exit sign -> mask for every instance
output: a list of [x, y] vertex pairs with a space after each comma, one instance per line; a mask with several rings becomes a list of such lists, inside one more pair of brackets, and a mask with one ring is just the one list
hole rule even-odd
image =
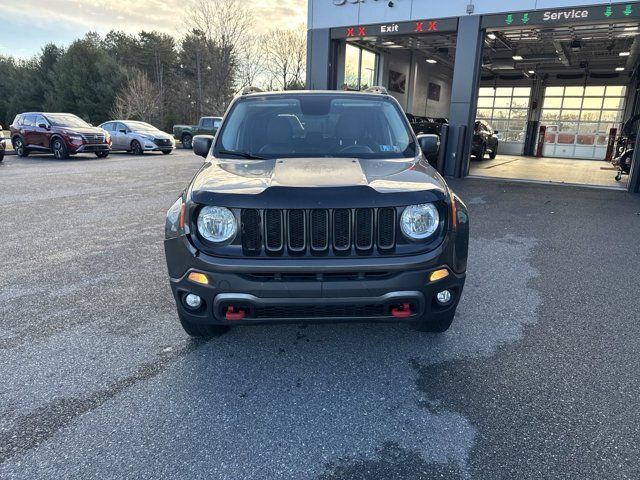
[[622, 3], [620, 4], [604, 4], [595, 6], [575, 7], [560, 9], [536, 10], [531, 11], [509, 12], [501, 14], [482, 16], [482, 28], [498, 28], [542, 26], [549, 24], [567, 24], [597, 22], [612, 20], [640, 19], [640, 3]]

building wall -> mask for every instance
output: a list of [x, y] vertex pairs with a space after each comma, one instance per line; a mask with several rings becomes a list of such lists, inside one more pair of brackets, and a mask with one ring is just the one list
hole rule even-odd
[[[419, 58], [416, 64], [416, 79], [414, 93], [414, 98], [411, 112], [415, 115], [431, 117], [441, 117], [448, 118], [449, 114], [451, 99], [452, 74], [451, 70], [438, 64], [430, 64], [426, 62], [426, 58]], [[440, 86], [440, 97], [439, 101], [427, 98], [428, 92], [429, 82]]]
[[356, 0], [309, 0], [308, 9], [308, 25], [310, 29], [337, 27], [341, 26], [403, 21], [435, 18], [458, 17], [467, 15], [467, 5], [472, 4], [474, 9], [473, 14], [485, 15], [507, 11], [525, 11], [538, 9], [626, 3], [623, 1], [581, 0], [508, 0], [448, 0], [440, 3], [433, 0], [393, 0], [394, 7], [388, 7], [388, 1]]

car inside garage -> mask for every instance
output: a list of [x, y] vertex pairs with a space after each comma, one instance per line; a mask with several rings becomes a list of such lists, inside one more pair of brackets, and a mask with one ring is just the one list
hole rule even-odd
[[[614, 12], [604, 6], [580, 11], [594, 19], [598, 13], [603, 20], [593, 23], [574, 22], [575, 18], [569, 16], [565, 21], [544, 26], [544, 17], [523, 12], [490, 17], [482, 20], [485, 27], [481, 77], [477, 101], [477, 121], [469, 173], [473, 176], [503, 178], [597, 186], [625, 189], [628, 176], [623, 174], [617, 182], [618, 169], [610, 162], [625, 149], [624, 142], [630, 141], [623, 132], [624, 123], [638, 113], [638, 57], [640, 50], [638, 21], [632, 6], [618, 8], [617, 19], [611, 20]], [[489, 130], [498, 144], [496, 155], [486, 149], [482, 158], [478, 153], [484, 149], [477, 146], [489, 133], [482, 130]]]

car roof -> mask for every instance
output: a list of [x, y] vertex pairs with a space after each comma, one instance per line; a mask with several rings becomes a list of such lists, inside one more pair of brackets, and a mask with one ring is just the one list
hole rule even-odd
[[383, 97], [391, 97], [388, 94], [372, 92], [353, 91], [333, 90], [288, 90], [284, 91], [255, 92], [239, 95], [241, 97], [252, 97], [275, 96], [305, 95], [303, 96], [323, 95], [348, 96], [363, 96], [376, 98]]

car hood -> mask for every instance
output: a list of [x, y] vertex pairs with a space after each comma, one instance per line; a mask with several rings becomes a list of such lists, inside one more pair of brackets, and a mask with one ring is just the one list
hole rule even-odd
[[62, 133], [73, 134], [103, 134], [106, 132], [102, 128], [96, 127], [69, 128], [67, 127], [57, 127]]
[[136, 135], [147, 137], [151, 137], [155, 139], [169, 139], [173, 138], [172, 136], [164, 132], [157, 130], [159, 131], [148, 131], [132, 132]]
[[256, 195], [276, 187], [301, 189], [339, 187], [367, 187], [378, 193], [434, 192], [441, 198], [447, 188], [441, 176], [423, 159], [397, 159], [379, 160], [344, 158], [292, 158], [261, 160], [240, 160], [213, 159], [205, 163], [193, 180], [190, 191], [192, 199], [198, 203], [209, 203], [213, 194], [233, 194]]

